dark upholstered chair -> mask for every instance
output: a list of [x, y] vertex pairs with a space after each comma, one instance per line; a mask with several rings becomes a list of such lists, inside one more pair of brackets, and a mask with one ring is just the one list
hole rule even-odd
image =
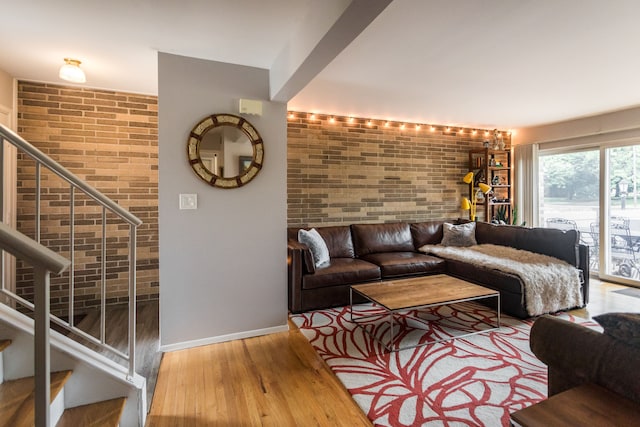
[[531, 331], [530, 340], [531, 349], [538, 358], [548, 366], [548, 395], [551, 396], [582, 384], [591, 382], [613, 391], [635, 402], [640, 404], [640, 348], [625, 341], [572, 322], [547, 315], [539, 318], [535, 321]]

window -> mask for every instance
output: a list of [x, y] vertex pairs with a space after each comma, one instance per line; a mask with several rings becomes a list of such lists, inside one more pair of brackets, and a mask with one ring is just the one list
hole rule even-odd
[[539, 225], [563, 229], [578, 229], [581, 234], [581, 242], [590, 247], [590, 269], [604, 279], [626, 282], [640, 280], [640, 206], [638, 182], [640, 178], [640, 144], [611, 147], [603, 146], [581, 149], [539, 151]]

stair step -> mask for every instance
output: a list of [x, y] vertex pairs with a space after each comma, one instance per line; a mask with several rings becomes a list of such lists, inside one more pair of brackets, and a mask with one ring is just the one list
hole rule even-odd
[[11, 340], [0, 340], [0, 352], [1, 352], [7, 348], [11, 343]]
[[[28, 377], [15, 380], [6, 381], [0, 385], [0, 426], [33, 426], [35, 417], [35, 409], [34, 394], [35, 382], [34, 377]], [[51, 385], [51, 400], [52, 402], [61, 390], [73, 371], [67, 370], [68, 371], [52, 372], [50, 381]]]
[[109, 426], [118, 427], [121, 415], [124, 409], [126, 402], [126, 398], [123, 397], [90, 404], [66, 409], [56, 427], [76, 427], [80, 426], [85, 427], [111, 427]]

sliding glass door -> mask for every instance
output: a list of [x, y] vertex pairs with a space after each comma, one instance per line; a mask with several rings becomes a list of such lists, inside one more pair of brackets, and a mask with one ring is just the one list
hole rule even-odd
[[605, 154], [609, 197], [606, 206], [607, 214], [602, 225], [609, 233], [600, 233], [603, 239], [607, 268], [603, 273], [619, 278], [638, 280], [640, 276], [639, 272], [640, 260], [639, 254], [640, 244], [640, 209], [638, 197], [638, 155], [640, 155], [640, 148], [637, 144], [630, 146], [607, 148]]
[[581, 234], [581, 242], [590, 246], [590, 270], [605, 279], [616, 280], [637, 285], [640, 278], [640, 182], [640, 144], [613, 147], [601, 146], [584, 149], [540, 151], [539, 166], [540, 197], [539, 204], [539, 222], [541, 226], [565, 229], [578, 229]]
[[599, 237], [598, 226], [600, 207], [599, 191], [600, 183], [600, 151], [596, 149], [583, 151], [554, 153], [541, 155], [539, 161], [539, 224], [544, 227], [549, 227], [563, 229], [578, 229], [581, 234], [581, 242], [591, 247], [590, 266], [592, 271], [599, 271], [599, 263], [598, 245]]

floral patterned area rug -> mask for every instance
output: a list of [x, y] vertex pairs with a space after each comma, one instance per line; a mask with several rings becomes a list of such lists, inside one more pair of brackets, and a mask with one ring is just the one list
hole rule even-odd
[[[474, 335], [389, 353], [370, 333], [388, 343], [390, 332], [388, 323], [380, 308], [366, 304], [354, 306], [359, 314], [372, 316], [365, 331], [350, 320], [349, 307], [315, 311], [291, 316], [293, 321], [349, 391], [357, 403], [375, 426], [508, 426], [510, 413], [536, 403], [547, 397], [547, 367], [532, 354], [529, 345], [529, 333], [533, 320], [523, 321], [502, 315], [500, 329]], [[395, 317], [395, 344], [405, 347], [463, 334], [465, 330], [481, 330], [490, 328], [482, 322], [495, 323], [496, 312], [479, 304], [464, 303], [404, 313]], [[560, 317], [573, 321], [586, 321], [562, 313]]]

